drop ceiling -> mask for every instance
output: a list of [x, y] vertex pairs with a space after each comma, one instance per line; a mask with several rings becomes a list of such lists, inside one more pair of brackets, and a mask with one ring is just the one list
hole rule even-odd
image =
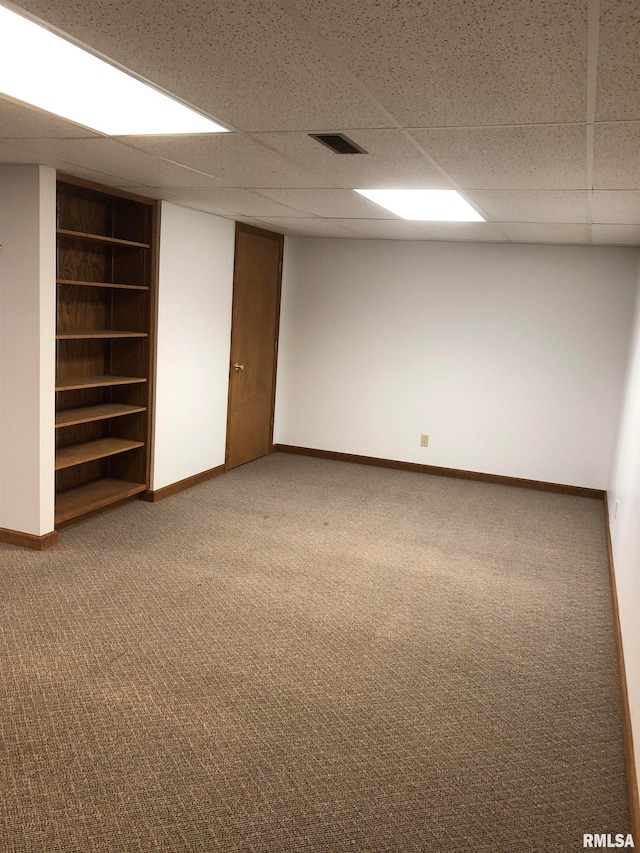
[[[135, 0], [24, 0], [13, 6], [201, 110], [231, 129], [230, 134], [109, 138], [37, 110], [0, 98], [0, 162], [42, 163], [79, 176], [292, 235], [357, 238], [640, 245], [640, 2], [633, 0], [287, 0]], [[352, 192], [353, 188], [457, 188], [488, 220], [484, 223], [405, 222]], [[339, 156], [309, 137], [309, 133], [344, 133], [368, 154]]]

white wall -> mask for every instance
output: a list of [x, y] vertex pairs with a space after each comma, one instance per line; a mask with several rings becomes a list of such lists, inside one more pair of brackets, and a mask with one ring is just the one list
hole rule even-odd
[[622, 410], [617, 445], [608, 492], [610, 524], [621, 629], [625, 660], [628, 693], [638, 776], [640, 779], [640, 283], [635, 314], [635, 327], [630, 353], [624, 404]]
[[[622, 392], [638, 261], [636, 249], [526, 245], [506, 245], [286, 238], [275, 430], [275, 442], [602, 489], [606, 489]], [[429, 449], [419, 448], [420, 433], [430, 434]]]
[[155, 413], [152, 489], [158, 489], [223, 464], [225, 452], [235, 228], [235, 222], [162, 201], [161, 207]]
[[51, 532], [54, 527], [54, 444], [55, 368], [55, 300], [56, 278], [55, 243], [55, 170], [35, 165], [0, 165], [0, 336], [0, 527], [38, 536]]

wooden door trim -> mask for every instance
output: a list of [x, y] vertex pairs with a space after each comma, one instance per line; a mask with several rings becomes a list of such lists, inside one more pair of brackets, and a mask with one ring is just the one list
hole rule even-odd
[[154, 473], [155, 441], [156, 378], [158, 338], [159, 273], [161, 208], [159, 200], [153, 202], [151, 209], [151, 252], [149, 278], [149, 307], [148, 370], [146, 454], [146, 488], [150, 491]]
[[284, 241], [284, 235], [277, 232], [274, 232], [251, 225], [247, 223], [240, 222], [236, 222], [236, 235], [240, 232], [250, 233], [283, 243]]
[[279, 245], [275, 329], [274, 358], [271, 397], [271, 409], [269, 443], [269, 453], [274, 452], [273, 435], [274, 431], [275, 401], [279, 337], [284, 243], [284, 235], [276, 232], [272, 232], [246, 223], [236, 222], [235, 232], [232, 306], [231, 329], [228, 365], [228, 380], [227, 421], [224, 471], [228, 470], [230, 422], [232, 386], [231, 379], [231, 354], [233, 350], [234, 310], [234, 301], [236, 266], [238, 246], [238, 234], [243, 233], [252, 234], [276, 241]]

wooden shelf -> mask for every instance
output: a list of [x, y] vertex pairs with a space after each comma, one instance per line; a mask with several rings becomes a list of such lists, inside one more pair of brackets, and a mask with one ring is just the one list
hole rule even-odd
[[55, 470], [59, 470], [121, 453], [144, 446], [144, 442], [117, 438], [107, 437], [79, 443], [60, 448], [56, 451]]
[[129, 405], [114, 403], [108, 403], [99, 405], [62, 410], [57, 412], [55, 418], [55, 426], [58, 428], [96, 421], [134, 414], [146, 411], [146, 407], [140, 406]]
[[120, 239], [101, 235], [57, 228], [57, 234], [58, 236], [92, 242], [96, 242], [109, 245], [150, 249], [150, 244], [139, 242]]
[[145, 485], [124, 480], [106, 479], [100, 479], [67, 490], [57, 494], [56, 501], [55, 524], [58, 525], [77, 517], [86, 514], [140, 493], [146, 489]]
[[142, 332], [107, 330], [78, 330], [71, 332], [63, 332], [56, 334], [56, 340], [102, 339], [135, 338], [141, 338], [148, 337], [148, 333]]
[[147, 382], [146, 377], [111, 376], [109, 375], [94, 375], [96, 376], [78, 377], [73, 377], [64, 379], [57, 382], [55, 390], [59, 391], [74, 390], [122, 385], [141, 383]]
[[150, 288], [144, 285], [126, 284], [92, 281], [61, 279], [57, 279], [57, 284], [89, 287], [106, 288], [119, 289], [135, 291], [148, 291]]

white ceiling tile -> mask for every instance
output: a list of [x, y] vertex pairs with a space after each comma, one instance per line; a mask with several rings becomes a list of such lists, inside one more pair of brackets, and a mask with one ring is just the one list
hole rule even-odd
[[350, 228], [345, 226], [340, 222], [333, 220], [312, 217], [302, 218], [266, 218], [260, 217], [261, 226], [268, 229], [272, 227], [281, 232], [292, 235], [323, 237], [357, 237], [362, 236]]
[[96, 137], [100, 135], [81, 126], [65, 120], [39, 109], [5, 99], [0, 93], [0, 139], [68, 137]]
[[236, 187], [314, 187], [331, 186], [330, 181], [312, 173], [290, 159], [262, 144], [251, 136], [237, 133], [224, 134], [176, 136], [172, 137], [127, 137], [128, 142], [141, 150], [216, 176], [221, 181]]
[[634, 224], [594, 224], [592, 227], [592, 241], [597, 244], [606, 245], [621, 245], [640, 246], [640, 225]]
[[142, 186], [137, 182], [124, 179], [119, 176], [115, 176], [95, 170], [85, 168], [62, 161], [58, 161], [57, 167], [60, 172], [64, 173], [108, 186], [117, 187], [130, 190], [141, 195], [148, 195], [152, 198], [157, 197], [146, 192], [147, 188]]
[[640, 122], [622, 122], [620, 123], [601, 123], [595, 125], [594, 159], [594, 189], [640, 189]]
[[581, 0], [510, 0], [506, 2], [455, 0], [432, 0], [420, 2], [391, 2], [387, 0], [362, 0], [346, 3], [342, 0], [294, 0], [295, 7], [321, 36], [333, 44], [351, 69], [404, 126], [437, 126], [582, 121], [585, 114], [587, 4]]
[[436, 129], [413, 128], [409, 132], [463, 189], [586, 189], [586, 133], [583, 125], [554, 125], [531, 127], [470, 128]]
[[50, 139], [46, 140], [32, 139], [21, 140], [21, 145], [42, 157], [54, 157], [75, 165], [109, 174], [118, 179], [132, 180], [140, 184], [154, 186], [188, 186], [221, 185], [220, 181], [213, 177], [163, 160], [112, 139], [97, 138], [93, 139]]
[[187, 0], [178, 4], [171, 0], [112, 0], [108, 3], [86, 0], [21, 0], [20, 6], [129, 69], [233, 127], [244, 130], [301, 129], [312, 126], [380, 126], [381, 114], [353, 84], [335, 72], [331, 62], [277, 3], [265, 0]]
[[[323, 176], [327, 181], [344, 188], [381, 188], [390, 187], [401, 188], [416, 187], [440, 189], [452, 188], [452, 184], [416, 149], [400, 130], [368, 130], [344, 129], [344, 133], [367, 152], [366, 154], [338, 155], [305, 133], [256, 134], [256, 138], [299, 164], [315, 174]], [[300, 187], [309, 186], [300, 183]]]
[[[135, 193], [139, 195], [158, 200], [162, 200], [164, 199], [171, 200], [173, 195], [165, 188], [140, 185], [135, 185]], [[117, 183], [112, 185], [116, 187], [116, 188], [131, 189], [131, 185], [127, 186], [127, 183]]]
[[532, 191], [486, 190], [465, 193], [466, 198], [476, 206], [492, 220], [499, 222], [550, 222], [587, 223], [588, 191]]
[[507, 239], [499, 227], [489, 223], [427, 222], [396, 220], [350, 220], [340, 221], [344, 225], [366, 237], [374, 239], [459, 241], [476, 242], [506, 242]]
[[632, 191], [618, 190], [616, 191], [593, 191], [591, 195], [592, 223], [617, 223], [640, 224], [640, 191]]
[[43, 144], [43, 150], [38, 153], [30, 149], [22, 147], [23, 140], [14, 140], [9, 143], [0, 142], [0, 163], [22, 163], [46, 165], [56, 169], [61, 172], [95, 182], [110, 186], [120, 186], [128, 188], [135, 187], [137, 192], [138, 183], [100, 171], [86, 168], [70, 163], [55, 156], [55, 152], [48, 150]]
[[53, 160], [48, 162], [34, 154], [33, 152], [15, 145], [10, 144], [0, 141], [0, 163], [39, 163], [43, 165], [56, 165], [57, 161]]
[[400, 218], [371, 202], [349, 189], [264, 189], [263, 194], [299, 210], [307, 212], [311, 215], [330, 218], [348, 218], [358, 219], [367, 218], [396, 220]]
[[225, 218], [234, 219], [239, 216], [232, 210], [222, 208], [216, 205], [201, 201], [195, 201], [186, 197], [170, 192], [165, 189], [163, 199], [170, 202], [178, 205]]
[[514, 242], [528, 243], [569, 244], [589, 244], [589, 226], [581, 224], [527, 223], [501, 223], [500, 227], [506, 236]]
[[638, 0], [600, 0], [600, 22], [598, 48], [598, 70], [596, 112], [596, 119], [600, 121], [631, 120], [640, 119], [640, 100], [638, 96], [640, 89], [640, 26]]
[[[203, 204], [250, 217], [271, 216], [312, 216], [312, 213], [306, 213], [296, 209], [295, 206], [281, 203], [265, 194], [243, 189], [223, 187], [219, 188], [180, 188], [170, 187], [169, 190], [172, 196], [181, 198], [195, 204]], [[292, 191], [283, 189], [283, 194]], [[321, 192], [316, 189], [308, 192]]]

